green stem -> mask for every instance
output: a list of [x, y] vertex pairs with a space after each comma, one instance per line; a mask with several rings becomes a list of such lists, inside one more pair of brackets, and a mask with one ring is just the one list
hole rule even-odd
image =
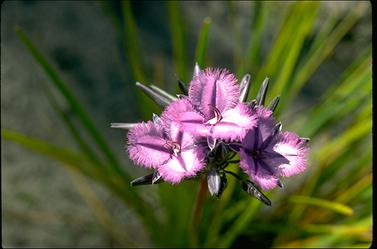
[[191, 242], [193, 247], [197, 247], [198, 243], [198, 236], [197, 238], [198, 232], [197, 234], [198, 227], [200, 220], [205, 199], [207, 195], [206, 196], [207, 190], [207, 175], [204, 175], [202, 179], [201, 180], [200, 186], [198, 191], [194, 210], [193, 215], [190, 231], [191, 235]]

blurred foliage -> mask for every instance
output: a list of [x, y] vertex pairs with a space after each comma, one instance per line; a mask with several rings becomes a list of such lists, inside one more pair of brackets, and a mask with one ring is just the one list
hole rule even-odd
[[[145, 199], [139, 192], [129, 186], [131, 178], [111, 151], [106, 140], [101, 134], [81, 104], [47, 59], [19, 27], [15, 30], [23, 44], [50, 79], [49, 85], [40, 84], [47, 98], [80, 149], [76, 152], [4, 127], [1, 132], [2, 138], [59, 161], [62, 165], [71, 169], [79, 192], [87, 202], [105, 231], [110, 234], [123, 246], [135, 246], [136, 242], [121, 232], [116, 220], [107, 213], [105, 204], [98, 200], [85, 182], [83, 175], [101, 184], [124, 202], [125, 206], [133, 210], [156, 246], [171, 247], [236, 247], [240, 246], [277, 247], [369, 247], [372, 239], [372, 174], [371, 170], [372, 160], [371, 144], [372, 112], [371, 92], [372, 88], [371, 47], [366, 47], [363, 53], [335, 81], [320, 85], [322, 94], [309, 106], [297, 107], [297, 100], [306, 84], [325, 61], [330, 59], [336, 47], [359, 21], [363, 13], [363, 6], [356, 2], [345, 17], [331, 8], [325, 17], [319, 15], [322, 2], [304, 2], [276, 5], [270, 2], [256, 2], [252, 4], [253, 17], [250, 23], [249, 43], [243, 47], [240, 41], [241, 31], [233, 24], [234, 45], [234, 66], [238, 78], [248, 72], [252, 74], [253, 85], [249, 99], [253, 98], [264, 77], [269, 76], [271, 83], [267, 103], [280, 94], [282, 99], [276, 111], [286, 129], [293, 130], [302, 136], [311, 138], [309, 168], [306, 173], [287, 180], [286, 188], [269, 191], [267, 195], [273, 202], [272, 207], [265, 207], [258, 200], [249, 197], [235, 186], [236, 182], [229, 179], [229, 185], [220, 200], [208, 197], [204, 201], [199, 224], [192, 224], [199, 181], [193, 180], [174, 186], [165, 183], [157, 185], [159, 197], [157, 204]], [[131, 2], [100, 1], [99, 5], [109, 18], [119, 34], [134, 80], [146, 83], [153, 78], [147, 69], [147, 55], [144, 55]], [[193, 68], [188, 67], [194, 63], [188, 61], [186, 37], [188, 29], [181, 14], [181, 2], [168, 1], [165, 5], [172, 42], [172, 56], [178, 77], [188, 83]], [[198, 35], [195, 56], [201, 67], [208, 66], [207, 50], [218, 49], [215, 44], [208, 45], [211, 29], [216, 24], [207, 16]], [[281, 22], [265, 55], [261, 52], [270, 20], [269, 15], [277, 13]], [[141, 114], [148, 120], [156, 110], [151, 102], [140, 94]], [[68, 115], [62, 105], [56, 102], [54, 94], [62, 96], [74, 115]], [[232, 23], [236, 23], [238, 17], [235, 12], [233, 1], [226, 5]], [[236, 172], [238, 166], [231, 166]], [[298, 111], [288, 112], [291, 108]], [[276, 11], [277, 5], [282, 11]]]

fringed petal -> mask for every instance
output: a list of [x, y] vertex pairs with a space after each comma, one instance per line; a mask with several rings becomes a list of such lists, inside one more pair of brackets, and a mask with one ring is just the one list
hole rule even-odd
[[244, 138], [248, 130], [252, 129], [257, 125], [256, 117], [246, 105], [240, 102], [235, 108], [225, 111], [220, 121], [212, 127], [211, 131], [211, 135], [215, 138], [223, 139], [232, 141], [242, 139]]
[[162, 122], [168, 136], [173, 141], [177, 142], [183, 147], [189, 144], [193, 143], [194, 139], [191, 134], [187, 133], [185, 129], [181, 127], [182, 115], [186, 113], [193, 113], [197, 120], [193, 125], [202, 123], [202, 118], [199, 114], [195, 113], [193, 107], [187, 98], [183, 98], [173, 102], [165, 109], [161, 116]]
[[[274, 126], [276, 122], [273, 117], [271, 111], [265, 108], [261, 107], [255, 107], [257, 108], [256, 109], [252, 111], [256, 114], [255, 115], [257, 123], [257, 127], [255, 129], [251, 129], [247, 131], [247, 133], [242, 141], [242, 146], [246, 149], [250, 150], [250, 151], [256, 148], [259, 148], [267, 138], [271, 135], [272, 135]], [[253, 108], [249, 108], [250, 111]]]
[[166, 129], [169, 129], [170, 123], [173, 121], [178, 122], [180, 117], [181, 113], [188, 112], [193, 112], [194, 108], [190, 101], [189, 101], [187, 97], [184, 97], [184, 98], [174, 101], [167, 106], [161, 115], [161, 117], [164, 123]]
[[189, 133], [195, 136], [205, 136], [209, 135], [210, 130], [209, 126], [203, 124], [204, 120], [203, 116], [192, 109], [191, 103], [186, 99], [182, 99], [172, 103], [164, 112], [162, 115], [162, 119], [164, 120], [164, 126], [169, 133], [174, 136], [177, 131], [176, 128], [179, 127], [179, 130], [185, 132]]
[[164, 146], [166, 142], [164, 136], [163, 127], [156, 125], [153, 122], [149, 121], [147, 123], [143, 122], [138, 124], [128, 132], [128, 152], [130, 159], [136, 163], [144, 166], [148, 168], [155, 168], [161, 164], [165, 163], [170, 157], [170, 151]]
[[201, 137], [209, 136], [211, 131], [212, 126], [203, 124], [203, 120], [204, 121], [202, 116], [195, 112], [185, 112], [187, 113], [182, 113], [180, 119], [180, 125], [181, 129], [195, 136], [203, 136]]
[[191, 149], [186, 151], [182, 151], [178, 156], [173, 156], [171, 160], [170, 160], [165, 164], [159, 166], [159, 171], [163, 179], [174, 184], [178, 183], [184, 179], [182, 178], [196, 176], [197, 172], [204, 168], [205, 164], [204, 163], [204, 155], [205, 157], [204, 150], [200, 147], [196, 147], [195, 149]]
[[189, 91], [189, 96], [190, 100], [195, 106], [205, 117], [207, 119], [211, 118], [213, 114], [213, 107], [217, 108], [221, 113], [225, 112], [225, 111], [234, 107], [238, 102], [239, 97], [240, 93], [239, 87], [236, 83], [237, 81], [234, 75], [230, 73], [225, 69], [215, 69], [207, 68], [207, 69], [200, 71], [198, 75], [191, 81]]
[[276, 122], [272, 115], [272, 111], [268, 109], [261, 106], [258, 106], [255, 111], [258, 121], [258, 130], [259, 134], [258, 139], [259, 139], [258, 144], [260, 145], [273, 133]]
[[296, 134], [292, 132], [283, 132], [278, 135], [273, 147], [273, 151], [281, 155], [285, 160], [280, 159], [275, 161], [274, 163], [279, 169], [281, 175], [287, 177], [298, 174], [302, 172], [306, 169], [307, 163], [307, 157], [308, 149], [305, 142]]
[[275, 188], [278, 184], [279, 181], [276, 170], [268, 165], [262, 160], [255, 160], [249, 153], [242, 149], [240, 151], [240, 167], [249, 175], [251, 179], [255, 182], [264, 190]]

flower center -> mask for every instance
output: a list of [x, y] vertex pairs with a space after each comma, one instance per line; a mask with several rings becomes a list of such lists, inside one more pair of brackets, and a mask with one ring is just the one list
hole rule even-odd
[[209, 105], [209, 106], [213, 113], [213, 118], [210, 119], [205, 122], [204, 124], [209, 125], [214, 125], [218, 123], [222, 118], [220, 111], [215, 107], [211, 105]]
[[178, 156], [178, 153], [180, 153], [181, 149], [180, 145], [177, 143], [169, 140], [167, 141], [166, 142], [164, 146], [166, 149], [171, 150], [171, 152], [174, 156]]
[[260, 150], [255, 149], [251, 151], [251, 156], [256, 159], [261, 158], [262, 154]]

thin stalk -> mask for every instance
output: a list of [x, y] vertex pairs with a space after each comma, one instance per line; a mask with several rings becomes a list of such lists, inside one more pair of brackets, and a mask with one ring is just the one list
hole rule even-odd
[[224, 172], [229, 174], [236, 178], [237, 179], [241, 181], [242, 181], [242, 180], [239, 175], [238, 175], [235, 173], [231, 171], [224, 170]]
[[191, 239], [192, 245], [193, 247], [197, 247], [198, 243], [198, 232], [197, 234], [198, 229], [197, 229], [199, 224], [205, 199], [207, 195], [207, 177], [208, 176], [204, 175], [201, 180], [200, 186], [197, 195], [193, 214], [192, 218], [191, 229], [190, 231], [192, 240]]
[[[220, 238], [220, 230], [223, 222], [222, 215], [223, 211], [232, 197], [236, 183], [240, 183], [238, 181], [233, 178], [229, 178], [228, 181], [228, 185], [226, 191], [224, 191], [220, 200], [214, 211], [209, 227], [211, 227], [208, 232], [204, 247], [214, 247], [218, 244], [217, 243]], [[239, 166], [235, 164], [230, 164], [227, 170], [231, 169], [233, 173], [239, 171]]]

